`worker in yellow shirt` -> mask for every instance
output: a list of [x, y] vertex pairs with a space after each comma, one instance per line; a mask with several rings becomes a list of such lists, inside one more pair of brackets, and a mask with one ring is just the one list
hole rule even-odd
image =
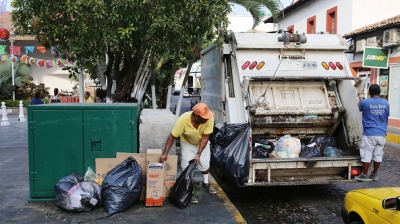
[[[169, 151], [176, 138], [180, 137], [181, 157], [181, 166], [183, 171], [189, 164], [189, 161], [194, 159], [197, 165], [197, 167], [203, 174], [203, 179], [202, 188], [210, 193], [215, 194], [216, 192], [215, 188], [209, 183], [208, 176], [210, 164], [210, 155], [211, 157], [209, 137], [212, 134], [214, 125], [214, 114], [209, 109], [207, 105], [203, 103], [197, 103], [191, 111], [184, 113], [179, 117], [166, 141], [164, 151], [160, 158], [160, 162], [167, 160], [168, 154]], [[198, 199], [193, 196], [190, 203], [198, 203]]]
[[85, 91], [84, 96], [84, 102], [87, 103], [93, 103], [94, 102], [92, 97], [90, 96], [90, 92], [89, 91]]

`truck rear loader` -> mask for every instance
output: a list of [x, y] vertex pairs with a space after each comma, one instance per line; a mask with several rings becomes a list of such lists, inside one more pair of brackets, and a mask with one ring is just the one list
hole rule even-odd
[[217, 130], [227, 124], [237, 124], [246, 123], [250, 124], [249, 148], [241, 149], [251, 151], [254, 144], [251, 144], [252, 139], [259, 138], [274, 142], [286, 135], [300, 139], [302, 143], [308, 143], [314, 136], [328, 136], [336, 139], [336, 147], [344, 151], [344, 155], [332, 157], [319, 156], [308, 158], [297, 157], [293, 158], [253, 158], [249, 152], [249, 174], [246, 186], [301, 185], [342, 183], [355, 181], [353, 177], [360, 173], [362, 165], [359, 154], [359, 146], [362, 134], [361, 114], [358, 108], [358, 95], [366, 81], [352, 76], [345, 52], [349, 48], [346, 42], [340, 35], [322, 34], [295, 34], [283, 32], [284, 33], [230, 33], [222, 47], [212, 44], [201, 51], [201, 100], [208, 105], [215, 115], [215, 126]]

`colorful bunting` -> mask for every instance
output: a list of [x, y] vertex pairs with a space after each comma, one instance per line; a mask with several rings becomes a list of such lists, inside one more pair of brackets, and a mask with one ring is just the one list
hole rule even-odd
[[5, 51], [6, 45], [0, 45], [0, 53], [1, 55], [5, 54]]
[[37, 46], [37, 50], [38, 50], [43, 53], [45, 53], [47, 51], [45, 47], [43, 46]]
[[30, 51], [32, 54], [35, 48], [35, 46], [25, 46], [25, 54], [28, 54]]
[[20, 53], [20, 51], [21, 47], [19, 46], [10, 46], [10, 54], [15, 55], [19, 55]]
[[[5, 54], [0, 54], [0, 62], [4, 62], [8, 60], [8, 59], [14, 62], [20, 61], [19, 62], [32, 65], [36, 64], [38, 67], [42, 67], [51, 68], [56, 66], [63, 67], [68, 65], [68, 61], [63, 59], [55, 59], [51, 60], [39, 59], [32, 57], [29, 56], [25, 54], [20, 57], [12, 54], [9, 55]], [[0, 49], [2, 49], [2, 45], [0, 45]]]

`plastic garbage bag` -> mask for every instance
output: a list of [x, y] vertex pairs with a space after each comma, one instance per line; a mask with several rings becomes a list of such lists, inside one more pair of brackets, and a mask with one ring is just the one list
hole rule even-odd
[[346, 156], [347, 154], [342, 150], [336, 147], [332, 146], [322, 145], [321, 148], [321, 155], [325, 157], [333, 157]]
[[253, 138], [252, 141], [253, 144], [252, 155], [253, 158], [268, 158], [270, 153], [274, 150], [274, 144], [265, 139]]
[[289, 135], [283, 135], [277, 142], [274, 152], [275, 157], [280, 158], [298, 158], [301, 150], [301, 144], [300, 139], [293, 137]]
[[84, 176], [84, 180], [90, 180], [94, 181], [100, 185], [101, 185], [101, 179], [97, 177], [96, 173], [90, 168], [92, 167], [88, 167], [86, 172]]
[[191, 199], [193, 195], [193, 188], [194, 176], [193, 178], [195, 167], [196, 169], [196, 164], [194, 160], [191, 160], [188, 165], [185, 169], [180, 175], [171, 189], [169, 198], [170, 198], [171, 203], [178, 207], [178, 208], [182, 209], [186, 208]]
[[102, 195], [104, 207], [107, 213], [111, 215], [125, 210], [132, 206], [134, 204], [139, 201], [140, 196], [142, 188], [142, 183], [143, 179], [142, 174], [142, 170], [140, 166], [134, 158], [130, 156], [107, 173], [103, 181], [101, 193]]
[[312, 143], [312, 144], [302, 146], [302, 149], [299, 155], [299, 157], [304, 158], [321, 157], [320, 146], [319, 147], [316, 143]]
[[212, 155], [218, 167], [224, 174], [233, 176], [234, 181], [237, 186], [242, 187], [247, 183], [249, 174], [249, 149], [250, 143], [249, 139], [250, 135], [250, 126], [247, 122], [242, 124], [226, 124], [216, 133], [215, 138], [215, 142], [216, 146], [214, 151]]
[[68, 211], [89, 211], [95, 208], [100, 206], [102, 202], [101, 197], [101, 189], [100, 185], [93, 181], [89, 180], [85, 181], [83, 177], [79, 174], [73, 173], [65, 177], [61, 178], [55, 186], [56, 195], [55, 200], [57, 206], [62, 209]]
[[319, 145], [336, 146], [336, 139], [332, 137], [328, 136], [314, 136], [310, 141], [310, 143], [317, 143], [315, 144]]

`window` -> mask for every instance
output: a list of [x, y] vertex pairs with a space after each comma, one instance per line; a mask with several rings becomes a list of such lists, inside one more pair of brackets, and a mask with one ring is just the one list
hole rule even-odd
[[316, 32], [316, 16], [313, 16], [307, 19], [307, 34], [315, 34]]
[[290, 25], [292, 26], [287, 27], [287, 31], [292, 32], [290, 33], [294, 33], [294, 25]]
[[326, 28], [326, 32], [332, 34], [337, 34], [337, 6], [327, 10]]

